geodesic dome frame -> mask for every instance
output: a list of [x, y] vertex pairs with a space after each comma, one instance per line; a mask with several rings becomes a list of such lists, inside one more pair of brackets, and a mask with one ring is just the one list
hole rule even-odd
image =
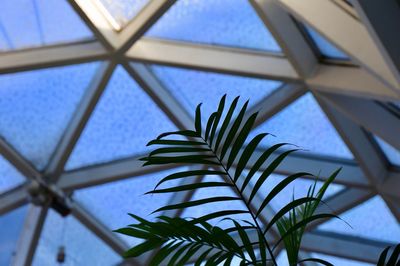
[[[395, 0], [378, 1], [368, 0], [352, 0], [351, 5], [341, 0], [250, 0], [249, 2], [282, 49], [282, 54], [244, 49], [151, 38], [141, 36], [176, 2], [172, 0], [150, 0], [130, 22], [123, 25], [111, 15], [100, 0], [68, 0], [71, 6], [95, 36], [96, 40], [0, 53], [0, 74], [5, 74], [96, 61], [102, 62], [86, 91], [45, 169], [40, 171], [4, 139], [0, 138], [0, 154], [27, 178], [25, 184], [0, 195], [0, 215], [5, 214], [25, 204], [29, 206], [12, 265], [29, 265], [32, 261], [49, 208], [54, 208], [61, 213], [70, 213], [116, 252], [122, 254], [129, 246], [70, 196], [72, 191], [128, 178], [133, 178], [167, 169], [163, 167], [142, 168], [137, 156], [65, 172], [64, 167], [117, 65], [122, 66], [178, 128], [192, 128], [192, 117], [182, 105], [145, 64], [151, 63], [221, 73], [282, 81], [283, 85], [254, 106], [252, 110], [260, 110], [260, 118], [256, 123], [260, 125], [307, 92], [311, 92], [354, 156], [354, 160], [349, 160], [303, 154], [289, 157], [288, 161], [276, 171], [281, 174], [289, 174], [301, 170], [313, 172], [320, 169], [323, 178], [335, 168], [344, 167], [336, 182], [347, 187], [342, 191], [332, 196], [327, 201], [337, 214], [343, 213], [378, 195], [382, 198], [396, 219], [400, 222], [400, 168], [389, 161], [372, 135], [378, 136], [400, 151], [400, 109], [396, 103], [400, 101], [400, 58], [398, 51], [400, 40], [395, 37], [396, 25], [400, 25], [400, 8]], [[321, 233], [313, 225], [306, 234], [303, 245], [303, 252], [317, 252], [360, 261], [375, 263], [381, 251], [389, 242], [349, 236], [333, 232]], [[348, 55], [351, 62], [322, 58], [295, 19], [309, 25]], [[120, 262], [126, 265], [146, 265], [146, 258], [138, 258]], [[192, 195], [177, 195], [169, 201], [178, 202], [189, 199]]]

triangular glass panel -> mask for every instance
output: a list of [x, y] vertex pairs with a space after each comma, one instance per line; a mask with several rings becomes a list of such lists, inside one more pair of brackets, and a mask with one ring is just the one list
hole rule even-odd
[[118, 25], [118, 29], [122, 28], [132, 20], [143, 8], [150, 0], [94, 0], [99, 1], [102, 6], [106, 9]]
[[380, 138], [376, 136], [374, 136], [375, 139], [381, 149], [390, 163], [397, 166], [400, 166], [400, 150], [397, 149], [392, 146]]
[[267, 137], [263, 147], [264, 148], [270, 147], [271, 143], [282, 142], [291, 143], [297, 145], [306, 150], [314, 154], [318, 154], [327, 156], [353, 159], [353, 156], [329, 120], [321, 109], [316, 101], [310, 93], [307, 93], [274, 116], [253, 130], [251, 134], [253, 137], [257, 134], [266, 132], [274, 135], [277, 137]]
[[321, 55], [326, 58], [331, 59], [346, 60], [350, 60], [350, 58], [342, 51], [329, 41], [321, 35], [315, 30], [311, 27], [307, 25], [304, 25], [305, 30], [310, 37], [313, 42], [318, 49]]
[[47, 266], [60, 265], [57, 261], [57, 256], [60, 250], [64, 249], [65, 255], [65, 265], [116, 265], [121, 261], [121, 257], [116, 253], [106, 244], [71, 215], [64, 218], [54, 211], [50, 209], [46, 218], [34, 256], [32, 265], [37, 266]]
[[[126, 214], [132, 213], [146, 219], [153, 220], [162, 213], [150, 214], [155, 210], [167, 204], [172, 194], [168, 193], [163, 194], [145, 195], [145, 193], [153, 190], [158, 182], [164, 177], [177, 171], [186, 170], [183, 168], [154, 173], [96, 186], [75, 191], [73, 198], [79, 202], [94, 215], [112, 230], [126, 226], [137, 221]], [[141, 240], [117, 234], [124, 240], [131, 245], [141, 242]], [[179, 181], [168, 181], [166, 186], [162, 185], [159, 187], [162, 188], [177, 185]]]
[[0, 45], [0, 49], [7, 50], [11, 50], [36, 47], [54, 44], [65, 43], [69, 43], [92, 38], [92, 34], [66, 0], [53, 1], [43, 0], [2, 0], [0, 3], [0, 30], [0, 38], [6, 46]]
[[14, 166], [3, 157], [0, 154], [0, 194], [1, 194], [18, 186], [22, 184], [25, 180], [25, 179], [21, 173], [16, 170]]
[[317, 227], [317, 229], [325, 231], [331, 231], [343, 234], [372, 239], [397, 243], [400, 238], [400, 226], [396, 219], [393, 216], [390, 210], [380, 196], [375, 196], [375, 197], [344, 213], [340, 215], [341, 218], [352, 226], [352, 228], [343, 221], [336, 219], [331, 220]]
[[12, 261], [16, 253], [17, 249], [17, 243], [19, 239], [23, 226], [25, 217], [27, 212], [27, 208], [28, 207], [24, 206], [5, 214], [1, 215], [0, 218], [0, 265], [12, 265]]
[[114, 72], [105, 91], [99, 101], [67, 163], [66, 170], [100, 163], [142, 154], [150, 149], [145, 145], [152, 139], [164, 132], [177, 130], [175, 126], [169, 119], [121, 66], [118, 66]]
[[[203, 205], [187, 208], [183, 212], [180, 217], [189, 218], [198, 218], [202, 216], [220, 211], [231, 210], [247, 210], [246, 206], [242, 201], [238, 200], [232, 200], [234, 201], [229, 201], [209, 203]], [[206, 188], [201, 188], [196, 190], [190, 200], [191, 201], [204, 199], [212, 197], [238, 197], [238, 195], [234, 192], [234, 188], [226, 187], [210, 187]], [[221, 221], [221, 217], [207, 221], [211, 224], [223, 228], [234, 226], [232, 222], [227, 220]], [[244, 220], [254, 223], [250, 214], [234, 214], [236, 215], [227, 216], [227, 218], [232, 218], [243, 224], [242, 220]], [[201, 182], [224, 182], [221, 177], [209, 176], [205, 176]]]
[[212, 0], [193, 1], [191, 0], [180, 0], [175, 3], [159, 20], [145, 36], [197, 43], [245, 48], [252, 49], [265, 50], [275, 52], [281, 52], [280, 48], [257, 14], [248, 1]]
[[169, 91], [186, 109], [193, 117], [196, 107], [199, 103], [203, 103], [202, 108], [204, 116], [208, 118], [211, 113], [217, 110], [219, 101], [224, 94], [227, 94], [227, 103], [230, 103], [237, 96], [241, 96], [242, 105], [246, 100], [250, 99], [250, 104], [253, 105], [259, 102], [283, 84], [280, 82], [254, 78], [244, 77], [200, 71], [191, 70], [180, 68], [152, 65], [151, 70], [156, 76], [165, 86]]
[[312, 253], [310, 254], [311, 256], [309, 257], [321, 259], [325, 260], [333, 265], [337, 265], [338, 266], [342, 265], [351, 266], [370, 266], [374, 265], [369, 263], [357, 261], [339, 257], [331, 256], [324, 254], [316, 253]]
[[35, 165], [38, 169], [42, 170], [46, 165], [51, 155], [55, 149], [86, 89], [89, 85], [99, 63], [89, 63], [85, 64], [54, 68], [10, 74], [5, 74], [0, 76], [0, 135], [18, 151]]
[[[271, 206], [275, 212], [279, 210], [287, 204], [292, 201], [293, 197], [298, 198], [307, 196], [308, 189], [315, 184], [315, 180], [310, 179], [306, 179], [300, 178], [291, 183], [277, 195], [275, 197], [271, 202]], [[267, 179], [258, 192], [261, 196], [261, 198], [265, 198], [270, 192], [270, 191], [287, 177], [282, 175], [276, 174], [271, 174]], [[346, 188], [342, 185], [332, 183], [325, 192], [324, 199], [326, 199], [336, 194]], [[323, 184], [321, 181], [317, 181], [315, 191], [318, 191]], [[254, 178], [249, 182], [254, 186], [258, 178]], [[245, 175], [247, 175], [248, 171], [244, 171]]]

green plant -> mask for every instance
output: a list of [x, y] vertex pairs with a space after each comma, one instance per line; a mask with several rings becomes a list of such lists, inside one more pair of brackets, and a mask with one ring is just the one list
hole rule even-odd
[[[144, 165], [179, 164], [186, 164], [198, 167], [198, 170], [189, 170], [179, 171], [162, 178], [151, 193], [174, 193], [214, 187], [230, 187], [236, 192], [236, 196], [209, 197], [209, 198], [164, 206], [154, 211], [161, 212], [176, 209], [183, 209], [215, 202], [225, 202], [242, 201], [246, 207], [246, 211], [233, 208], [194, 218], [175, 218], [159, 216], [157, 221], [149, 221], [130, 213], [137, 222], [115, 232], [142, 239], [142, 243], [125, 252], [125, 257], [135, 257], [151, 250], [157, 251], [150, 264], [155, 265], [168, 261], [168, 265], [183, 265], [196, 256], [195, 266], [204, 261], [205, 265], [230, 264], [235, 257], [241, 261], [240, 265], [277, 265], [274, 253], [275, 248], [282, 244], [286, 250], [289, 263], [293, 265], [306, 261], [312, 261], [327, 265], [332, 265], [322, 259], [310, 258], [299, 261], [299, 251], [303, 234], [307, 225], [319, 219], [338, 218], [336, 215], [328, 213], [315, 213], [318, 206], [323, 203], [322, 198], [328, 187], [340, 171], [335, 171], [324, 183], [320, 189], [316, 191], [316, 182], [309, 189], [306, 196], [292, 200], [269, 218], [267, 224], [260, 223], [260, 216], [274, 198], [291, 183], [302, 177], [312, 177], [312, 174], [303, 172], [290, 175], [278, 184], [257, 204], [254, 199], [261, 187], [278, 166], [290, 154], [298, 150], [297, 148], [286, 150], [276, 156], [276, 152], [289, 144], [284, 143], [273, 145], [262, 153], [258, 158], [254, 158], [254, 153], [260, 143], [268, 134], [259, 134], [245, 144], [257, 116], [257, 112], [246, 117], [247, 101], [241, 108], [237, 108], [239, 97], [235, 98], [231, 104], [225, 108], [225, 96], [223, 96], [216, 112], [212, 113], [203, 127], [201, 119], [201, 104], [196, 108], [194, 129], [163, 133], [147, 144], [151, 146], [158, 146], [143, 159]], [[194, 182], [193, 176], [222, 176], [225, 182]], [[231, 227], [223, 228], [213, 225], [208, 221], [216, 219], [231, 221]], [[279, 240], [273, 244], [269, 239], [269, 233], [274, 226], [279, 233]], [[171, 180], [187, 180], [187, 183], [163, 188], [159, 186], [169, 184]], [[233, 219], [229, 216], [246, 213], [251, 219], [243, 221]], [[251, 181], [255, 186], [250, 187]]]

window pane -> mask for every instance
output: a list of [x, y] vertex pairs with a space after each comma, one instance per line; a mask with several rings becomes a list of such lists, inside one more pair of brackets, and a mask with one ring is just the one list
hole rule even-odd
[[64, 265], [115, 265], [123, 259], [101, 240], [71, 215], [64, 218], [54, 211], [53, 210], [49, 210], [35, 253], [32, 266], [47, 266], [60, 265], [57, 261], [57, 255], [60, 248], [64, 246], [66, 255]]
[[400, 228], [399, 224], [390, 211], [384, 202], [379, 196], [375, 196], [375, 197], [346, 212], [340, 216], [343, 220], [350, 224], [353, 228], [349, 227], [347, 224], [340, 220], [336, 219], [331, 220], [319, 226], [318, 229], [326, 231], [331, 231], [360, 237], [369, 238], [382, 241], [387, 241], [397, 243], [400, 238]]
[[151, 37], [155, 37], [197, 43], [238, 47], [265, 50], [276, 52], [281, 52], [280, 48], [257, 14], [248, 1], [236, 0], [180, 0], [175, 3], [159, 20], [150, 30], [146, 35]]
[[24, 221], [27, 211], [27, 206], [22, 207], [0, 216], [0, 265], [11, 265], [11, 262], [16, 253], [17, 243], [23, 227]]
[[400, 166], [400, 151], [395, 148], [380, 138], [376, 136], [374, 136], [375, 139], [382, 150], [386, 156], [389, 162], [394, 165]]
[[345, 60], [350, 60], [348, 56], [342, 51], [335, 46], [316, 31], [310, 27], [309, 26], [305, 26], [307, 32], [323, 56], [329, 58]]
[[95, 72], [98, 65], [97, 63], [87, 63], [89, 64], [76, 65], [10, 74], [5, 74], [0, 76], [0, 132], [1, 136], [36, 166], [40, 170], [44, 168], [66, 128], [74, 112], [90, 82]]
[[150, 149], [145, 145], [160, 134], [169, 131], [175, 131], [177, 128], [120, 65], [114, 72], [105, 91], [99, 101], [80, 138], [66, 166], [66, 170], [99, 163], [108, 162], [114, 160], [142, 154]]
[[98, 0], [96, 1], [100, 1], [111, 15], [121, 27], [125, 26], [128, 22], [134, 18], [140, 11], [149, 1], [150, 0]]
[[286, 142], [294, 144], [314, 154], [321, 154], [321, 155], [353, 159], [353, 156], [335, 129], [321, 109], [316, 101], [310, 93], [308, 93], [288, 106], [280, 112], [253, 130], [252, 136], [261, 133], [267, 132], [275, 135], [277, 137], [267, 136], [263, 148], [269, 147], [272, 143], [281, 142]]
[[28, 48], [53, 44], [75, 42], [81, 40], [93, 38], [90, 31], [71, 7], [66, 0], [2, 0], [0, 3], [0, 30], [0, 44], [0, 50], [8, 50]]
[[[177, 171], [185, 170], [184, 168], [154, 173], [144, 176], [136, 177], [79, 190], [74, 193], [74, 198], [81, 203], [94, 215], [110, 228], [111, 231], [128, 225], [136, 221], [127, 214], [132, 213], [146, 219], [154, 220], [155, 217], [161, 215], [161, 213], [151, 214], [155, 210], [167, 204], [172, 194], [156, 194], [145, 195], [146, 192], [153, 190], [157, 183], [164, 177]], [[127, 237], [123, 235], [116, 234], [130, 244], [137, 244], [141, 240], [130, 237]], [[161, 186], [160, 188], [177, 185], [179, 181], [170, 181], [166, 184]]]
[[187, 110], [193, 117], [196, 107], [199, 103], [203, 103], [202, 108], [205, 119], [213, 112], [217, 110], [220, 99], [225, 94], [227, 94], [227, 103], [230, 103], [237, 96], [241, 96], [241, 104], [250, 99], [250, 105], [256, 104], [269, 95], [276, 89], [281, 86], [281, 82], [221, 74], [170, 67], [160, 66], [151, 66], [151, 69], [157, 77], [166, 87], [170, 92]]
[[17, 171], [11, 163], [7, 161], [4, 157], [0, 156], [0, 194], [1, 194], [22, 184], [25, 180], [23, 176]]

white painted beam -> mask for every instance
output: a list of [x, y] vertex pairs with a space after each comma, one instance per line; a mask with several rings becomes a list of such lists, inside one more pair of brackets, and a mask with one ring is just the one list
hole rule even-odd
[[85, 226], [102, 240], [114, 250], [118, 254], [122, 255], [129, 248], [124, 241], [119, 238], [116, 233], [112, 232], [110, 228], [107, 227], [94, 217], [90, 214], [81, 206], [75, 202], [73, 205], [71, 212], [74, 217], [76, 218]]
[[33, 259], [35, 252], [37, 246], [48, 209], [48, 206], [36, 206], [32, 204], [29, 207], [28, 212], [26, 216], [22, 231], [19, 238], [16, 249], [16, 254], [11, 264], [13, 266], [28, 266], [32, 264]]
[[57, 185], [63, 190], [71, 191], [72, 190], [85, 188], [110, 182], [113, 182], [127, 178], [132, 178], [139, 176], [164, 170], [170, 169], [175, 166], [166, 166], [162, 165], [158, 166], [152, 166], [142, 167], [143, 163], [144, 162], [137, 160], [144, 156], [140, 156], [116, 161], [104, 164], [92, 166], [68, 172], [62, 174]]
[[21, 186], [14, 189], [4, 193], [0, 195], [0, 216], [4, 214], [20, 207], [28, 202], [28, 195], [25, 186]]
[[26, 177], [29, 179], [37, 179], [41, 177], [41, 173], [35, 169], [33, 165], [29, 162], [12, 147], [5, 140], [0, 137], [0, 154], [7, 160], [21, 173]]
[[52, 46], [2, 53], [0, 55], [0, 74], [26, 71], [44, 68], [76, 64], [100, 60], [106, 59], [108, 56], [107, 51], [103, 48], [101, 44], [95, 41], [90, 42], [78, 43]]
[[312, 27], [322, 35], [346, 53], [356, 62], [378, 77], [382, 81], [398, 93], [400, 93], [400, 86], [398, 82], [387, 65], [378, 48], [370, 36], [363, 24], [340, 7], [330, 0], [310, 0], [306, 1], [290, 0], [279, 0], [279, 3], [289, 12]]
[[232, 74], [246, 75], [274, 79], [289, 81], [297, 80], [298, 76], [288, 60], [279, 55], [275, 55], [263, 52], [256, 52], [242, 49], [210, 46], [211, 45], [201, 45], [147, 38], [143, 38], [135, 43], [126, 55], [130, 59], [141, 62], [170, 65]]
[[331, 65], [324, 65], [320, 64], [314, 76], [306, 79], [306, 83], [311, 89], [319, 91], [365, 98], [369, 98], [386, 101], [390, 101], [395, 99], [400, 100], [400, 95], [389, 88], [386, 85], [363, 69], [358, 67]]

